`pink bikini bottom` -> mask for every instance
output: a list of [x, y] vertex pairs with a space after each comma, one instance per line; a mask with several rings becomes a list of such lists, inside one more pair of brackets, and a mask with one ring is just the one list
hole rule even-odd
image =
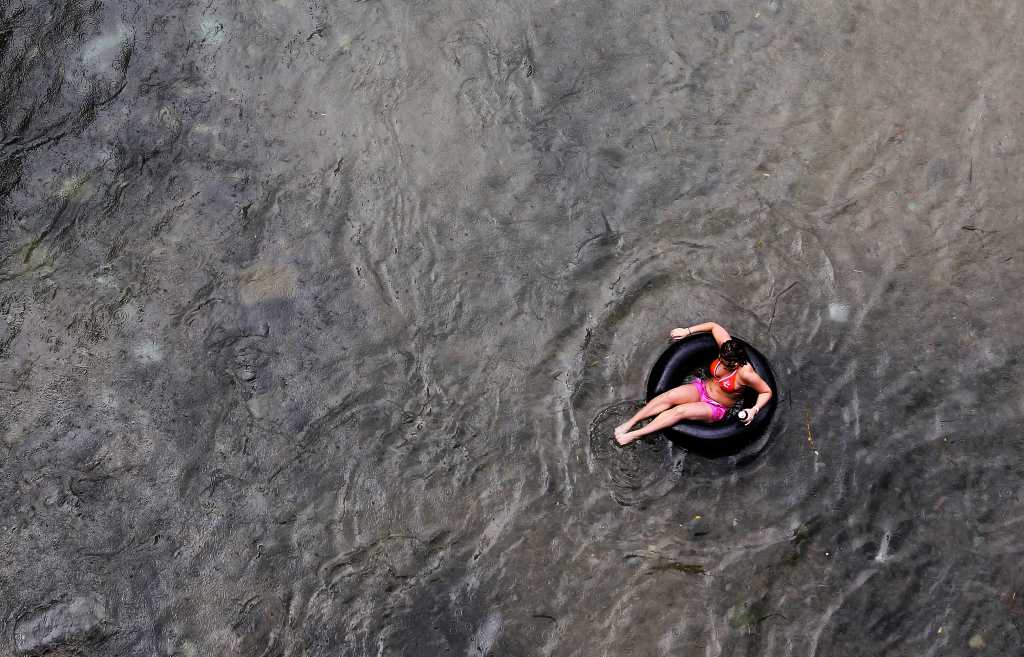
[[699, 394], [700, 400], [709, 406], [712, 414], [711, 421], [716, 422], [720, 421], [726, 416], [728, 409], [724, 406], [710, 397], [707, 393], [705, 383], [702, 379], [696, 379], [692, 382]]

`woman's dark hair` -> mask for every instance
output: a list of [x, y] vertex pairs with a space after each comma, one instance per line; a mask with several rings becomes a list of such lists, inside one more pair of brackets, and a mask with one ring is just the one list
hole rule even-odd
[[720, 359], [727, 364], [736, 367], [749, 362], [747, 354], [743, 346], [736, 340], [731, 339], [721, 344], [719, 354]]

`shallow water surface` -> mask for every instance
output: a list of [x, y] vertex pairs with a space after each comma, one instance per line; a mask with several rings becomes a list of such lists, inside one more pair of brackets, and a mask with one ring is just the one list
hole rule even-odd
[[[193, 655], [1012, 655], [1024, 641], [1022, 397], [1014, 388], [1023, 338], [1021, 185], [1024, 30], [1019, 2], [686, 2], [303, 2], [14, 0], [0, 5], [0, 399], [4, 649], [15, 654]], [[610, 430], [635, 408], [671, 327], [717, 319], [772, 358], [783, 395], [769, 434], [738, 455], [708, 460], [656, 438], [620, 449]]]

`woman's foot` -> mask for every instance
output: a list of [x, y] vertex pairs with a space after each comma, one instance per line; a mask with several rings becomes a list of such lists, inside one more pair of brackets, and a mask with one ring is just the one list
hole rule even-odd
[[635, 440], [637, 436], [634, 436], [629, 432], [618, 433], [618, 431], [616, 431], [615, 441], [621, 446], [627, 445]]
[[632, 425], [629, 421], [621, 424], [614, 429], [614, 435], [617, 440], [623, 435], [628, 432]]

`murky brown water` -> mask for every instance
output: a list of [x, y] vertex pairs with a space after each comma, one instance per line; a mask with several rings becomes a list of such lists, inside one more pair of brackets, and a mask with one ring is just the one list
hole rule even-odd
[[[0, 4], [0, 417], [2, 428], [0, 571], [4, 649], [21, 655], [82, 649], [94, 655], [831, 655], [1011, 655], [1024, 641], [1022, 397], [1016, 389], [1022, 332], [1023, 190], [1024, 27], [1018, 2], [648, 2], [101, 2], [16, 0]], [[739, 455], [710, 461], [656, 439], [619, 450], [610, 429], [634, 408], [671, 327], [716, 319], [769, 354], [785, 394], [769, 435]]]

